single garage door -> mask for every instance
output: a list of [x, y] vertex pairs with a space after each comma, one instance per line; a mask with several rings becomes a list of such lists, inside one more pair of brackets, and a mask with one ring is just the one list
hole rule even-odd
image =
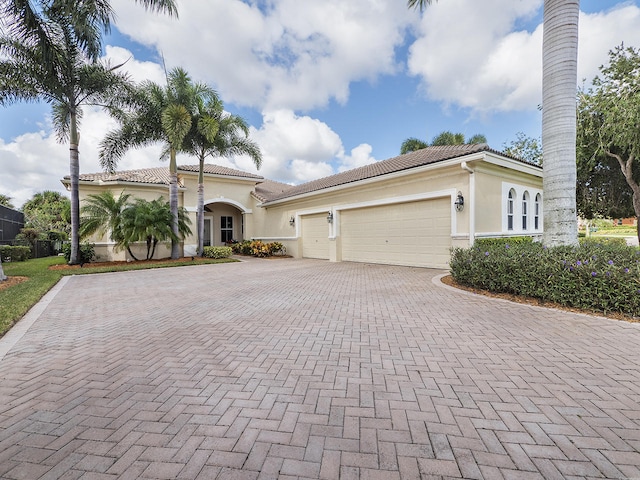
[[341, 211], [342, 260], [347, 261], [442, 268], [448, 267], [451, 243], [451, 209], [450, 198], [445, 198]]
[[302, 216], [301, 227], [302, 225], [302, 255], [306, 258], [329, 259], [329, 226], [326, 217], [326, 213], [310, 215]]

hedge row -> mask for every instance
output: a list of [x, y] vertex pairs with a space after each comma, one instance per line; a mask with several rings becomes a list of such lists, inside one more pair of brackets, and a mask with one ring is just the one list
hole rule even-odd
[[205, 246], [203, 249], [203, 256], [207, 258], [212, 258], [216, 259], [227, 258], [231, 256], [233, 252], [231, 247], [223, 246]]
[[284, 255], [287, 251], [281, 242], [263, 242], [260, 240], [254, 240], [252, 241], [247, 240], [229, 244], [235, 254], [250, 255], [258, 257], [267, 257], [277, 255]]
[[3, 262], [20, 261], [24, 261], [28, 260], [31, 256], [31, 248], [28, 246], [18, 246], [0, 245], [0, 256]]
[[452, 277], [461, 284], [490, 291], [523, 295], [568, 306], [602, 312], [617, 312], [633, 316], [640, 316], [640, 250], [612, 241], [607, 242], [587, 241], [576, 247], [563, 246], [548, 248], [533, 242], [514, 242], [510, 240], [479, 241], [471, 249], [453, 249], [450, 265]]

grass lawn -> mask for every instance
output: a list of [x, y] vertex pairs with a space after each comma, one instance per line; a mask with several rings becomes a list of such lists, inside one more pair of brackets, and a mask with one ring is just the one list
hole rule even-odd
[[136, 270], [200, 264], [227, 263], [237, 261], [233, 259], [198, 259], [194, 261], [189, 259], [176, 261], [135, 262], [123, 264], [115, 263], [111, 265], [94, 266], [86, 265], [82, 268], [66, 269], [52, 269], [48, 268], [57, 265], [64, 265], [65, 261], [63, 257], [49, 257], [21, 262], [2, 263], [3, 270], [10, 280], [17, 280], [13, 277], [27, 277], [18, 284], [12, 281], [10, 286], [3, 288], [0, 282], [0, 337], [4, 335], [31, 307], [65, 275], [73, 275]]

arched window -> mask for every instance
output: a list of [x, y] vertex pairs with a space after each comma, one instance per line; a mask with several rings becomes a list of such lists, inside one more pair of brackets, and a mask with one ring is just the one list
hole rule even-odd
[[528, 229], [528, 213], [529, 195], [528, 191], [525, 191], [522, 197], [522, 230], [525, 231]]
[[512, 188], [508, 193], [507, 204], [507, 226], [508, 230], [514, 230], [514, 208], [515, 192]]
[[541, 197], [542, 196], [538, 193], [535, 198], [534, 211], [534, 229], [539, 231], [540, 227]]

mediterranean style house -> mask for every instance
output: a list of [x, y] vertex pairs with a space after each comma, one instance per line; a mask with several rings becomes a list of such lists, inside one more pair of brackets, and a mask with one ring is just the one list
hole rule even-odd
[[[269, 180], [257, 175], [210, 164], [205, 165], [205, 245], [224, 245], [226, 241], [253, 239], [282, 242], [292, 257], [443, 268], [447, 268], [451, 247], [468, 247], [478, 238], [528, 235], [538, 237], [542, 235], [542, 168], [491, 149], [485, 144], [431, 147], [298, 185], [293, 186]], [[80, 199], [107, 189], [118, 195], [124, 192], [149, 200], [164, 196], [168, 199], [169, 172], [167, 166], [111, 173], [80, 174]], [[194, 256], [197, 244], [196, 219], [198, 166], [178, 166], [179, 202], [190, 213], [194, 234], [183, 241], [184, 256]], [[99, 260], [125, 260], [126, 251], [115, 251], [107, 236], [94, 239]], [[169, 256], [169, 249], [165, 247], [155, 254], [159, 258]], [[68, 176], [62, 183], [69, 185]]]

